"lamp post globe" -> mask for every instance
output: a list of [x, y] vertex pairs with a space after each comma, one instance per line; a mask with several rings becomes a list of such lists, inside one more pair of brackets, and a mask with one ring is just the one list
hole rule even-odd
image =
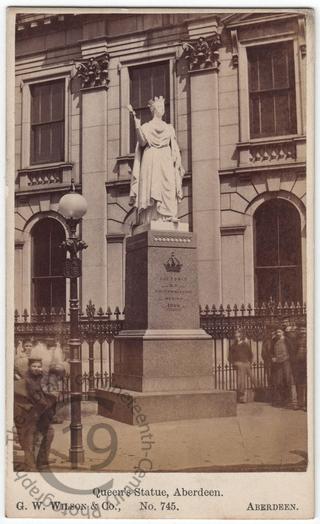
[[67, 220], [80, 220], [85, 214], [87, 210], [87, 202], [85, 198], [80, 194], [75, 192], [74, 185], [72, 185], [72, 190], [68, 193], [62, 196], [59, 202], [58, 212]]

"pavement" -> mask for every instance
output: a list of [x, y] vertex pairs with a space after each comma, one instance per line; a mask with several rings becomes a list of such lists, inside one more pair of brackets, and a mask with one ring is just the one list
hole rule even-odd
[[[82, 402], [83, 441], [85, 453], [85, 463], [79, 467], [80, 470], [93, 471], [128, 472], [140, 467], [148, 471], [160, 472], [167, 471], [175, 472], [274, 471], [305, 471], [307, 466], [307, 413], [301, 410], [295, 411], [284, 408], [274, 407], [265, 403], [252, 402], [237, 405], [237, 416], [230, 417], [155, 423], [148, 425], [146, 422], [140, 426], [131, 426], [97, 415], [97, 405], [93, 402]], [[50, 471], [70, 471], [70, 463], [68, 457], [70, 442], [69, 417], [68, 410], [65, 406], [58, 414], [64, 418], [63, 424], [54, 424], [55, 433], [50, 456]], [[16, 453], [15, 463], [19, 463], [24, 457], [19, 449]]]

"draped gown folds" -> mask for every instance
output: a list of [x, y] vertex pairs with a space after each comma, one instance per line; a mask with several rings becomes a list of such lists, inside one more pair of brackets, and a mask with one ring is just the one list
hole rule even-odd
[[162, 121], [154, 119], [137, 128], [137, 140], [131, 183], [130, 197], [135, 197], [135, 205], [138, 209], [139, 223], [147, 223], [153, 220], [171, 220], [177, 218], [178, 210], [178, 202], [183, 198], [182, 185], [182, 180], [184, 173], [181, 163], [181, 157], [173, 126]]

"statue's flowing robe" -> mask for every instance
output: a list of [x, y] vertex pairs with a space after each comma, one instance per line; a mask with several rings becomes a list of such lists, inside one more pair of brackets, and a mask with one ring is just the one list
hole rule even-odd
[[163, 220], [177, 217], [178, 209], [178, 201], [182, 199], [183, 195], [182, 188], [182, 180], [184, 173], [181, 163], [180, 151], [177, 142], [173, 126], [162, 121], [151, 120], [137, 129], [137, 136], [138, 140], [135, 152], [135, 156], [132, 174], [130, 197], [136, 197], [135, 205], [138, 209], [139, 214], [152, 207]]

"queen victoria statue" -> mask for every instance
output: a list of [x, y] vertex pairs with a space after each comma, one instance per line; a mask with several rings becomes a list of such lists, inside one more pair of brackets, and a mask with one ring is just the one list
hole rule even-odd
[[152, 116], [150, 121], [142, 125], [131, 106], [127, 106], [134, 118], [137, 140], [131, 183], [130, 196], [130, 204], [138, 209], [138, 225], [148, 224], [152, 221], [178, 222], [178, 203], [182, 198], [182, 180], [184, 173], [181, 163], [181, 157], [173, 126], [162, 120], [165, 111], [164, 98], [160, 96], [150, 100], [149, 105]]

